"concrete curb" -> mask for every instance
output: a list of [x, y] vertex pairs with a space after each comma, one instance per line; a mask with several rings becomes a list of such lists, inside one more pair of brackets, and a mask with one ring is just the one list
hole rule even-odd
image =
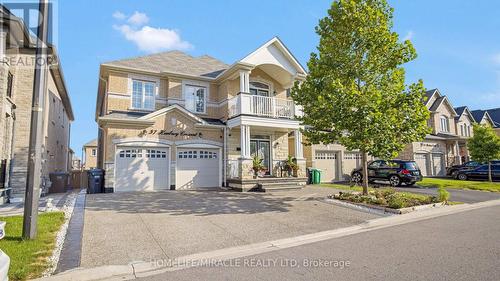
[[398, 209], [394, 209], [386, 207], [371, 205], [360, 203], [355, 203], [341, 200], [337, 199], [328, 198], [323, 200], [325, 203], [332, 204], [348, 208], [365, 212], [384, 216], [397, 215], [404, 214], [416, 211], [420, 211], [428, 209], [448, 207], [448, 205], [444, 205], [441, 203], [435, 203], [404, 208]]
[[124, 280], [155, 275], [171, 271], [181, 270], [199, 265], [208, 260], [227, 260], [240, 258], [298, 246], [370, 231], [439, 217], [463, 212], [487, 207], [500, 206], [500, 199], [471, 204], [455, 205], [444, 208], [435, 208], [394, 216], [385, 217], [374, 219], [358, 225], [294, 237], [235, 247], [195, 254], [177, 258], [171, 262], [168, 266], [160, 267], [150, 262], [140, 262], [127, 265], [122, 265], [104, 266], [90, 269], [80, 268], [64, 272], [47, 278], [37, 279], [47, 281], [51, 280], [55, 281], [62, 280], [79, 280], [83, 281], [109, 279], [118, 280]]

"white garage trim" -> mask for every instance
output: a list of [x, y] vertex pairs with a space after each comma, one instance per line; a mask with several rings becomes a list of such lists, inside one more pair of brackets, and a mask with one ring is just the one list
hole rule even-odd
[[[167, 189], [170, 189], [171, 175], [170, 169], [171, 165], [172, 157], [171, 141], [155, 139], [133, 138], [127, 138], [123, 139], [117, 139], [113, 140], [114, 146], [114, 161], [113, 178], [114, 176], [113, 185], [114, 192], [119, 191], [116, 186], [117, 182], [117, 165], [119, 150], [123, 148], [133, 147], [140, 148], [152, 148], [167, 149], [167, 178]], [[146, 154], [145, 150], [143, 153]]]
[[175, 143], [177, 147], [200, 148], [221, 148], [223, 147], [223, 143], [207, 140], [184, 140], [182, 141], [176, 141]]

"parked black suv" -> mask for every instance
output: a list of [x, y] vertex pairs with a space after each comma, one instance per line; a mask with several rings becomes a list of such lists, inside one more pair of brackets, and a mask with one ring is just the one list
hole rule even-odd
[[[413, 185], [415, 182], [423, 180], [422, 179], [421, 171], [415, 161], [397, 160], [376, 160], [368, 163], [368, 172], [369, 176], [368, 179], [370, 183], [376, 180], [388, 180], [391, 186], [398, 186], [404, 183], [409, 186]], [[357, 168], [351, 174], [351, 180], [355, 182], [361, 182], [363, 179], [362, 168]]]
[[[450, 177], [456, 178], [458, 174], [459, 171], [463, 171], [476, 169], [477, 168], [482, 165], [486, 164], [488, 163], [483, 163], [475, 161], [468, 161], [460, 165], [454, 165], [450, 167], [447, 168], [447, 176], [452, 176]], [[492, 165], [496, 164], [500, 164], [500, 160], [494, 160], [490, 162]]]

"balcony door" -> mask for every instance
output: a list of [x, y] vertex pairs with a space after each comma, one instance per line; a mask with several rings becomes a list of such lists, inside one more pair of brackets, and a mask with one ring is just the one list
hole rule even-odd
[[270, 95], [270, 86], [264, 83], [260, 82], [250, 82], [250, 94], [256, 97], [252, 97], [252, 111], [254, 114], [268, 116], [272, 115], [272, 110], [271, 99], [269, 99]]
[[250, 149], [251, 155], [253, 158], [256, 154], [260, 159], [263, 159], [262, 164], [266, 167], [266, 171], [265, 173], [266, 175], [270, 175], [270, 162], [271, 164], [270, 157], [270, 142], [269, 140], [257, 139], [251, 139], [250, 142]]

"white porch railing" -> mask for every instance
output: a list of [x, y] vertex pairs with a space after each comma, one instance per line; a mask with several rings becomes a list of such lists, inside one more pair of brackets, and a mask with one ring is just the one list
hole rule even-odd
[[252, 95], [244, 93], [240, 93], [228, 101], [229, 118], [239, 115], [251, 115], [275, 118], [280, 118], [295, 119], [295, 116], [301, 116], [302, 112], [300, 107], [294, 104], [293, 100], [281, 99], [272, 97]]

